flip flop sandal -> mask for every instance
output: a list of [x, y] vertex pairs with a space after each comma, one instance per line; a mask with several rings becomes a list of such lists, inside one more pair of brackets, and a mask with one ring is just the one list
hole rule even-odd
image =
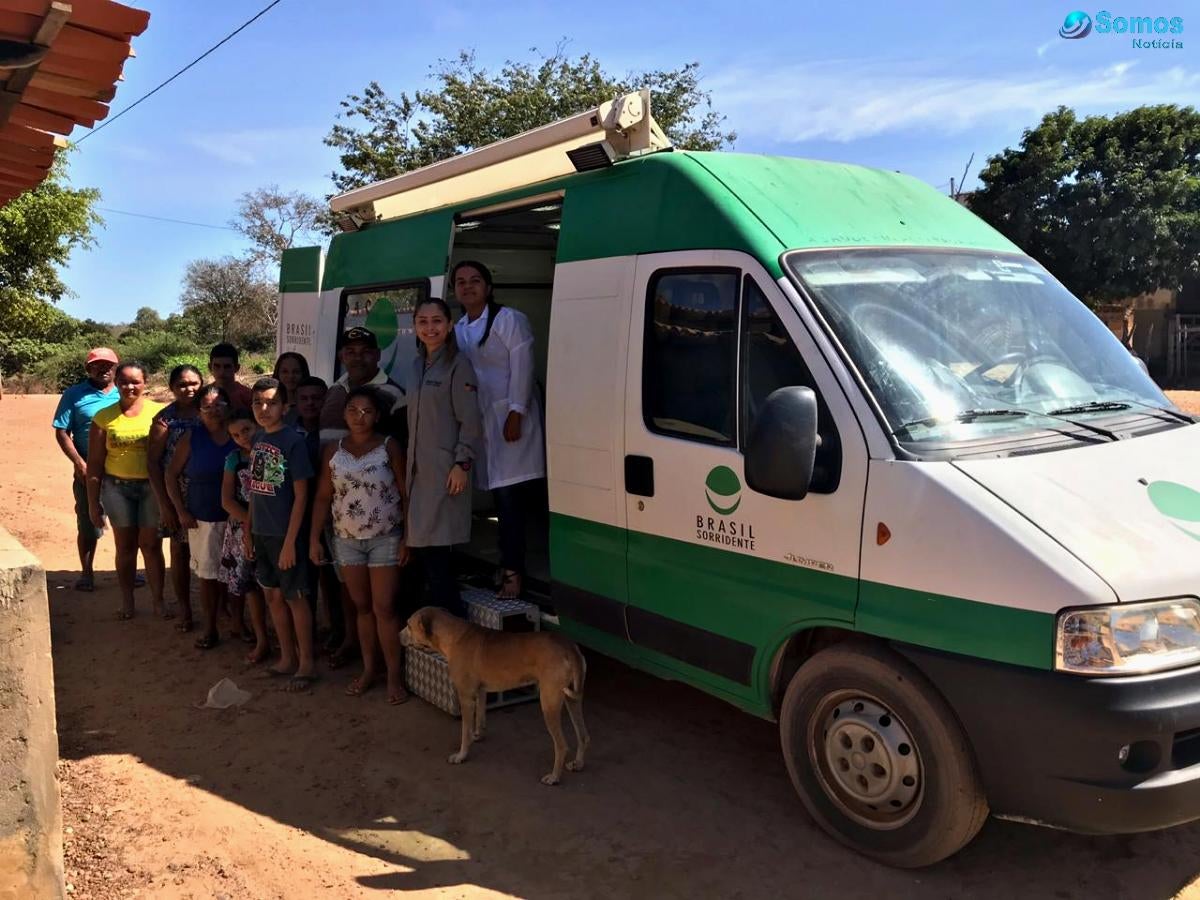
[[283, 688], [284, 691], [290, 693], [297, 693], [308, 692], [312, 686], [318, 679], [316, 675], [294, 675]]
[[329, 669], [334, 670], [338, 669], [348, 664], [353, 657], [353, 653], [349, 650], [343, 650], [339, 648], [331, 653], [329, 657], [328, 664]]
[[75, 581], [73, 588], [75, 591], [84, 592], [95, 592], [95, 584], [92, 578], [81, 577]]
[[389, 695], [388, 700], [389, 705], [397, 706], [408, 702], [411, 698], [411, 692], [405, 691], [402, 693]]
[[214, 648], [219, 645], [220, 639], [218, 635], [214, 634], [208, 634], [202, 636], [194, 642], [194, 647], [203, 650], [208, 650]]
[[345, 691], [346, 695], [355, 697], [360, 696], [367, 691], [374, 687], [374, 681], [363, 685], [360, 678], [355, 678], [350, 682]]
[[176, 631], [182, 634], [190, 633], [194, 628], [194, 621], [190, 619], [185, 619], [174, 626]]
[[135, 615], [135, 611], [131, 610], [121, 610], [116, 614], [119, 621], [127, 621], [133, 619]]

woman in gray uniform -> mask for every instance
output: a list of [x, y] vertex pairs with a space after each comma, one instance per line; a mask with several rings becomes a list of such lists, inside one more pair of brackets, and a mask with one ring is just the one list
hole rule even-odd
[[408, 423], [406, 544], [419, 557], [428, 578], [434, 603], [460, 615], [464, 613], [452, 567], [452, 545], [469, 542], [471, 526], [470, 470], [475, 457], [473, 449], [481, 439], [481, 423], [477, 397], [477, 379], [471, 364], [458, 350], [447, 304], [440, 298], [429, 298], [418, 305], [413, 313], [418, 352], [410, 375], [407, 409]]

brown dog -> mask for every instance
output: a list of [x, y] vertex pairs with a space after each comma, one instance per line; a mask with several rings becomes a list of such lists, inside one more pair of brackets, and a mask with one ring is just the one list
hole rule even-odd
[[435, 607], [425, 607], [412, 615], [400, 635], [404, 644], [438, 652], [447, 659], [449, 675], [460, 702], [462, 727], [460, 749], [447, 759], [455, 765], [466, 761], [471, 742], [484, 738], [486, 692], [508, 690], [534, 683], [538, 685], [543, 718], [554, 745], [554, 769], [540, 780], [551, 786], [560, 782], [568, 747], [562, 728], [561, 714], [564, 701], [577, 737], [576, 755], [565, 767], [573, 772], [583, 769], [585, 752], [590, 740], [583, 718], [582, 703], [586, 663], [577, 645], [562, 636], [547, 632], [509, 633], [483, 628]]

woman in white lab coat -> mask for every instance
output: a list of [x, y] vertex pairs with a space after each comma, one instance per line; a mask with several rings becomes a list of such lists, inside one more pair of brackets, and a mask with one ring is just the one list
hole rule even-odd
[[525, 538], [529, 507], [546, 472], [542, 416], [535, 386], [534, 338], [525, 314], [495, 302], [492, 276], [487, 267], [477, 261], [461, 261], [451, 269], [450, 282], [466, 313], [455, 326], [457, 343], [474, 368], [479, 382], [478, 397], [483, 427], [483, 457], [478, 464], [477, 485], [493, 491], [500, 527], [501, 581], [498, 597], [504, 598], [520, 597], [525, 573]]

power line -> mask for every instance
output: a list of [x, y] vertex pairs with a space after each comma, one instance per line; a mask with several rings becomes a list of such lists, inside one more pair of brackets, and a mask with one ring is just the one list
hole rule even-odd
[[95, 128], [82, 136], [76, 144], [80, 144], [91, 136], [97, 133], [149, 98], [211, 54], [278, 4], [282, 0], [273, 0], [268, 5], [221, 40], [150, 91]]
[[237, 229], [231, 226], [227, 226], [196, 222], [152, 215], [110, 208], [100, 207], [95, 207], [99, 211], [170, 223], [213, 229], [237, 231]]

